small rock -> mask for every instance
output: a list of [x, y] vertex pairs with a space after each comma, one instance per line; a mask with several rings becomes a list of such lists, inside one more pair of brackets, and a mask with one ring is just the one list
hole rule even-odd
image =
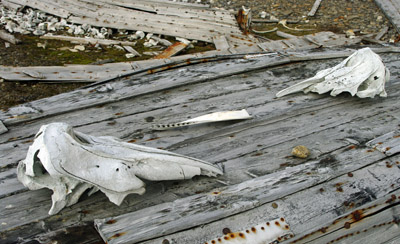
[[76, 50], [80, 51], [84, 51], [85, 50], [85, 46], [81, 45], [77, 45], [73, 48]]
[[37, 29], [37, 30], [34, 31], [33, 34], [39, 36], [46, 34], [46, 32], [42, 30]]
[[131, 53], [127, 53], [126, 55], [125, 53], [126, 58], [132, 58], [136, 56], [135, 54]]
[[262, 18], [266, 18], [267, 14], [265, 11], [262, 11], [260, 14], [261, 19]]
[[146, 39], [149, 40], [153, 35], [153, 33], [149, 33], [146, 35]]
[[40, 48], [41, 48], [45, 49], [46, 47], [46, 43], [37, 43], [37, 47]]
[[292, 151], [292, 155], [299, 158], [307, 158], [310, 154], [310, 152], [307, 147], [303, 146], [304, 145], [300, 145], [295, 147], [294, 147]]
[[74, 35], [81, 35], [85, 34], [85, 32], [82, 28], [81, 26], [77, 26], [77, 28], [75, 28], [74, 33]]
[[162, 52], [157, 51], [154, 51], [150, 52], [143, 52], [143, 55], [151, 56], [155, 56], [160, 54]]
[[355, 34], [353, 30], [351, 29], [347, 30], [345, 33], [347, 38], [355, 38]]
[[78, 50], [74, 49], [68, 49], [69, 51], [74, 52], [78, 52]]
[[38, 25], [38, 29], [41, 30], [46, 30], [47, 28], [47, 23], [41, 23]]
[[136, 31], [135, 35], [140, 39], [143, 39], [145, 37], [145, 33], [142, 31]]
[[190, 41], [184, 38], [176, 37], [176, 40], [185, 44], [188, 45], [191, 43]]
[[125, 49], [121, 46], [117, 45], [113, 45], [114, 48], [118, 50], [124, 51]]
[[146, 47], [150, 47], [155, 46], [159, 43], [153, 39], [151, 39], [149, 40], [143, 43], [145, 44], [142, 44]]
[[279, 19], [272, 15], [270, 17], [271, 22], [272, 21], [279, 21]]
[[10, 47], [10, 43], [6, 42], [5, 43], [5, 47], [8, 48]]

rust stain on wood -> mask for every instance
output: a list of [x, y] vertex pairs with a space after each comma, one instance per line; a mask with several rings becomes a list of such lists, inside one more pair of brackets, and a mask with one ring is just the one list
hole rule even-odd
[[187, 47], [187, 44], [181, 42], [177, 42], [170, 46], [166, 49], [160, 54], [154, 57], [154, 59], [162, 59], [170, 57], [178, 53]]

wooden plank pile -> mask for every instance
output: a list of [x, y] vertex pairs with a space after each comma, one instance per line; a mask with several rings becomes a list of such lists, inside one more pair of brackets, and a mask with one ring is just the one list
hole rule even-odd
[[28, 6], [65, 19], [69, 22], [80, 24], [88, 24], [92, 26], [104, 27], [127, 30], [140, 30], [146, 32], [171, 36], [183, 37], [187, 39], [204, 41], [213, 43], [213, 36], [225, 35], [232, 45], [244, 45], [256, 41], [250, 37], [243, 35], [237, 24], [234, 16], [228, 11], [220, 9], [210, 9], [207, 5], [197, 4], [188, 4], [176, 2], [159, 0], [143, 1], [135, 0], [131, 1], [121, 0], [104, 0], [100, 1], [86, 0], [46, 0], [42, 1], [34, 0], [5, 0], [8, 2], [22, 6]]
[[318, 48], [323, 47], [333, 47], [349, 45], [356, 44], [361, 42], [361, 38], [346, 38], [346, 36], [342, 34], [336, 34], [332, 32], [319, 32], [317, 33], [311, 34], [303, 36], [292, 36], [285, 34], [288, 38], [281, 40], [259, 43], [258, 45], [262, 50], [267, 51], [287, 51], [306, 50]]
[[[373, 145], [398, 148], [399, 139], [389, 138], [398, 136], [400, 93], [400, 79], [394, 75], [387, 84], [388, 98], [360, 99], [344, 94], [337, 96], [299, 93], [276, 99], [276, 92], [339, 62], [343, 59], [345, 51], [326, 51], [322, 49], [311, 53], [244, 55], [240, 58], [227, 58], [146, 75], [134, 76], [32, 102], [0, 112], [0, 119], [9, 131], [0, 135], [0, 233], [3, 243], [14, 243], [18, 240], [29, 241], [36, 239], [49, 243], [60, 240], [73, 242], [82, 231], [87, 234], [79, 236], [79, 242], [92, 243], [100, 241], [93, 230], [94, 219], [104, 239], [111, 243], [202, 243], [220, 236], [224, 228], [239, 231], [279, 217], [284, 217], [294, 235], [287, 243], [324, 243], [335, 242], [395, 243], [398, 239], [400, 186], [398, 182], [400, 155], [396, 152], [388, 156]], [[28, 191], [16, 178], [15, 171], [17, 163], [24, 158], [28, 148], [40, 126], [55, 121], [69, 122], [78, 131], [98, 136], [111, 135], [127, 142], [163, 149], [224, 165], [224, 175], [215, 178], [199, 177], [183, 182], [156, 182], [148, 184], [146, 195], [130, 195], [120, 207], [111, 204], [101, 192], [82, 199], [76, 204], [53, 216], [48, 216], [51, 192], [47, 190]], [[239, 110], [245, 108], [254, 118], [250, 120], [199, 125], [170, 130], [158, 131], [152, 129], [153, 124], [166, 124], [217, 111]], [[399, 50], [390, 48], [380, 54], [388, 69], [396, 73], [400, 67]], [[297, 145], [306, 145], [312, 153], [308, 159], [293, 158], [289, 152]], [[322, 57], [343, 57], [338, 59], [321, 61]]]
[[360, 42], [362, 38], [346, 38], [345, 35], [336, 34], [331, 32], [321, 32], [304, 36], [291, 36], [287, 39], [265, 42], [245, 48], [241, 47], [231, 47], [225, 36], [216, 36], [212, 38], [217, 50], [200, 53], [170, 57], [172, 53], [179, 51], [186, 45], [177, 43], [179, 49], [174, 48], [161, 55], [150, 60], [94, 65], [73, 65], [65, 66], [27, 67], [10, 67], [0, 66], [0, 77], [9, 81], [30, 81], [53, 82], [95, 82], [110, 78], [117, 77], [126, 73], [150, 68], [154, 66], [199, 58], [212, 58], [216, 56], [233, 54], [238, 53], [246, 53], [259, 52], [260, 48], [266, 52], [297, 51], [313, 49], [324, 47], [336, 47], [354, 44]]

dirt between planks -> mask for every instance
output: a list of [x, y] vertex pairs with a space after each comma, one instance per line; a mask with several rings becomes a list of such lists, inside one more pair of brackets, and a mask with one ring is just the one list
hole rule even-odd
[[[254, 23], [253, 28], [259, 30], [267, 30], [276, 27], [285, 32], [296, 35], [302, 35], [320, 31], [331, 31], [342, 34], [347, 30], [351, 29], [360, 34], [376, 33], [386, 26], [390, 29], [380, 40], [386, 41], [398, 39], [398, 35], [383, 13], [375, 4], [373, 0], [349, 0], [323, 1], [314, 17], [306, 17], [315, 0], [257, 0], [253, 1], [235, 0], [228, 1], [222, 0], [215, 0], [207, 2], [213, 7], [218, 7], [228, 9], [236, 12], [242, 6], [251, 7], [254, 19], [259, 19], [261, 11], [267, 12], [266, 19], [276, 18], [280, 20], [285, 19], [299, 22], [288, 26], [314, 30], [306, 32], [288, 30], [274, 23]], [[132, 61], [139, 59], [125, 59], [125, 52], [111, 48], [104, 48], [100, 51], [87, 45], [85, 51], [76, 53], [65, 51], [60, 51], [59, 48], [67, 46], [74, 47], [70, 42], [43, 40], [35, 36], [29, 36], [15, 35], [22, 40], [22, 44], [9, 46], [7, 49], [4, 41], [0, 39], [0, 65], [13, 66], [42, 66], [72, 64], [86, 64], [111, 59], [115, 62]], [[79, 87], [83, 84], [53, 84], [10, 82], [0, 80], [0, 109], [5, 110], [12, 106], [69, 91]], [[210, 50], [214, 48], [213, 44], [200, 43], [185, 53], [191, 53]], [[278, 39], [277, 35], [273, 34], [263, 34], [264, 37], [271, 39]], [[46, 43], [46, 48], [38, 47], [38, 43]], [[144, 56], [140, 59], [152, 58], [149, 56]]]

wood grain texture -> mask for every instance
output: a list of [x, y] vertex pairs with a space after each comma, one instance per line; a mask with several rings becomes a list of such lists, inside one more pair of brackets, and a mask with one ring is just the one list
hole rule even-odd
[[[397, 53], [380, 54], [393, 75], [387, 86], [388, 98], [361, 99], [342, 94], [336, 97], [326, 95], [296, 93], [286, 97], [275, 99], [276, 92], [315, 74], [318, 70], [330, 67], [340, 62], [343, 58], [320, 61], [322, 57], [344, 57], [345, 51], [339, 56], [337, 52], [311, 52], [307, 58], [316, 60], [289, 63], [306, 57], [299, 54], [289, 57], [287, 65], [279, 66], [282, 61], [281, 57], [234, 59], [228, 59], [182, 67], [153, 74], [133, 76], [123, 80], [107, 83], [112, 89], [98, 91], [99, 87], [93, 87], [65, 94], [24, 105], [26, 110], [13, 108], [15, 118], [8, 118], [8, 132], [0, 135], [0, 218], [2, 223], [0, 233], [5, 243], [13, 243], [19, 238], [30, 240], [44, 235], [48, 238], [57, 238], [66, 227], [81, 225], [85, 228], [96, 219], [104, 219], [129, 213], [133, 213], [144, 218], [142, 208], [152, 214], [164, 208], [174, 210], [177, 215], [159, 217], [167, 219], [169, 224], [158, 224], [163, 228], [151, 230], [145, 229], [152, 221], [138, 225], [152, 235], [142, 239], [145, 243], [160, 243], [165, 239], [179, 243], [201, 242], [220, 236], [223, 227], [228, 227], [233, 231], [243, 229], [266, 220], [282, 216], [286, 218], [298, 237], [335, 220], [339, 217], [375, 200], [387, 199], [398, 189], [398, 153], [389, 157], [380, 151], [366, 147], [366, 142], [398, 129], [400, 108], [400, 81], [396, 75], [400, 62]], [[29, 191], [15, 179], [15, 168], [18, 162], [24, 158], [34, 135], [41, 125], [58, 121], [69, 123], [78, 131], [94, 135], [112, 135], [128, 142], [164, 149], [223, 165], [226, 173], [218, 178], [196, 177], [191, 180], [180, 182], [148, 182], [146, 195], [129, 195], [120, 207], [110, 203], [102, 193], [82, 197], [78, 203], [53, 216], [46, 215], [51, 204], [51, 192], [47, 190]], [[227, 110], [236, 110], [245, 108], [254, 118], [247, 121], [214, 123], [165, 131], [153, 131], [152, 124], [176, 122], [212, 112]], [[290, 156], [291, 149], [298, 145], [306, 145], [312, 153], [308, 159], [298, 159]], [[185, 200], [209, 200], [217, 205], [187, 205]], [[38, 111], [38, 117], [23, 118], [24, 112]], [[379, 221], [392, 221], [387, 211]], [[100, 241], [91, 234], [85, 241]], [[191, 218], [187, 215], [178, 218], [186, 212], [199, 218]], [[275, 67], [265, 64], [268, 60], [276, 63]], [[209, 210], [210, 214], [196, 212], [196, 210]], [[12, 113], [3, 112], [2, 116], [9, 117]], [[388, 235], [388, 240], [394, 239], [393, 234]], [[182, 228], [183, 223], [192, 229]], [[53, 237], [45, 233], [56, 233]]]

